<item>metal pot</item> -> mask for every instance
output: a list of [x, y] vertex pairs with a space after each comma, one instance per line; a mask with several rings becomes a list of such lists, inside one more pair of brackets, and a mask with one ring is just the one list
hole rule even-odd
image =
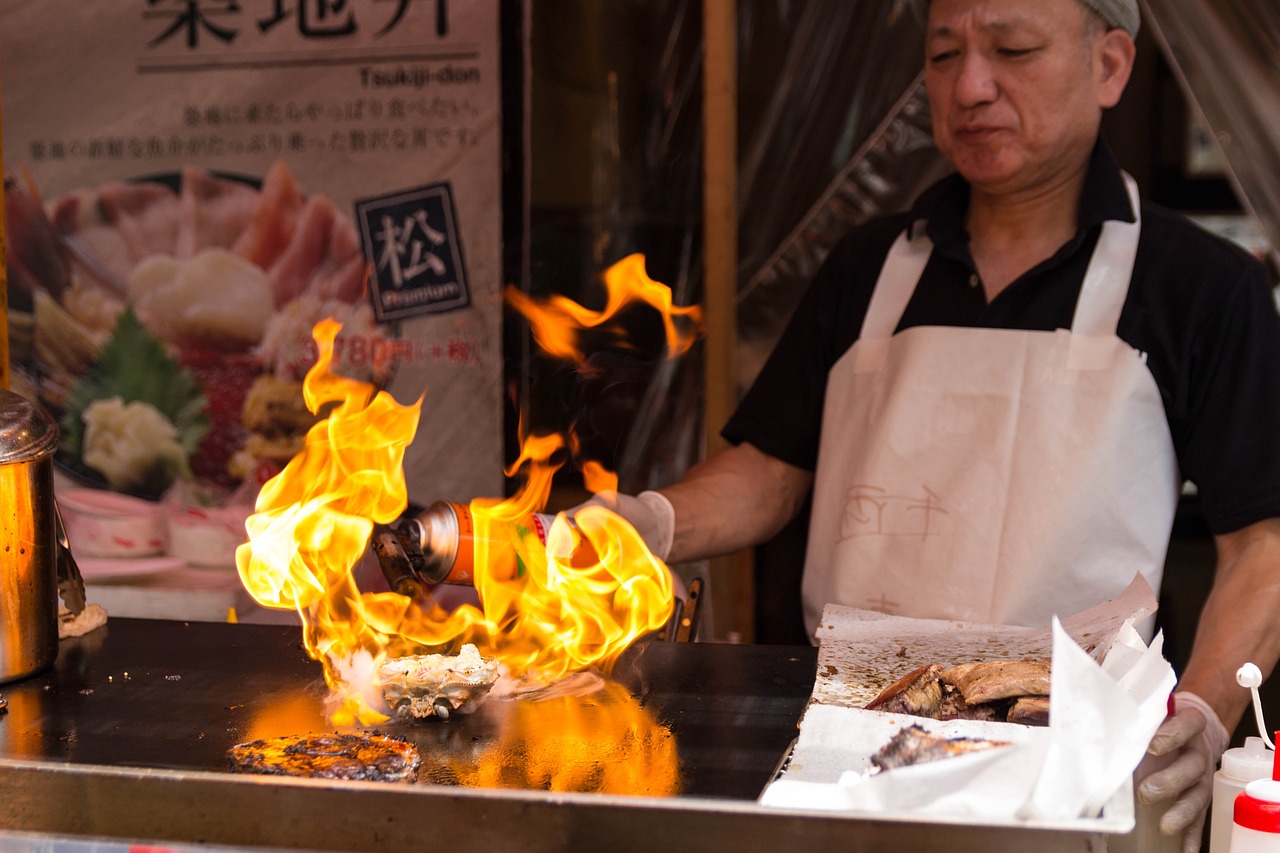
[[62, 532], [53, 490], [52, 458], [60, 440], [57, 426], [47, 414], [16, 393], [0, 389], [0, 683], [36, 673], [53, 662], [58, 650], [58, 592], [62, 576], [70, 586], [78, 586], [78, 610], [83, 607], [83, 584]]

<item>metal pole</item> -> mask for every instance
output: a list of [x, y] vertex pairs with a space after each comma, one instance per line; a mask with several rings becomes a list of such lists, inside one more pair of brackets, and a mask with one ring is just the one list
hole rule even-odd
[[[703, 0], [704, 76], [704, 253], [705, 282], [704, 307], [706, 325], [704, 426], [708, 456], [726, 447], [718, 432], [736, 407], [737, 289], [738, 239], [737, 196], [737, 0]], [[749, 552], [711, 561], [711, 570], [716, 633], [719, 637], [737, 636], [745, 640], [752, 639], [754, 605]]]
[[[3, 124], [0, 118], [0, 389], [8, 389], [10, 385], [10, 356], [8, 326], [7, 280], [7, 260], [5, 234], [4, 194], [2, 177], [4, 173], [3, 164]], [[0, 90], [0, 102], [4, 101]]]

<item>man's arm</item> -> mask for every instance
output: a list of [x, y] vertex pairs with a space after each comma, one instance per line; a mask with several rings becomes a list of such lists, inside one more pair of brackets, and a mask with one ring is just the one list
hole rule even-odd
[[691, 469], [679, 483], [661, 490], [674, 508], [675, 528], [668, 562], [677, 563], [726, 554], [766, 541], [796, 515], [812, 487], [813, 473], [769, 456], [747, 442], [719, 453]]
[[1264, 674], [1270, 673], [1280, 657], [1280, 599], [1280, 517], [1258, 522], [1234, 532], [1215, 537], [1218, 559], [1215, 580], [1201, 615], [1192, 653], [1178, 688], [1198, 694], [1215, 710], [1228, 731], [1234, 731], [1250, 701], [1250, 695], [1235, 682], [1235, 671], [1247, 660], [1257, 664]]
[[1159, 821], [1162, 833], [1183, 835], [1183, 850], [1189, 853], [1199, 850], [1205, 814], [1212, 797], [1212, 778], [1221, 754], [1250, 700], [1249, 694], [1235, 683], [1235, 671], [1248, 660], [1269, 674], [1280, 656], [1280, 633], [1273, 629], [1280, 617], [1280, 519], [1269, 519], [1216, 538], [1218, 561], [1216, 577], [1200, 619], [1190, 661], [1179, 683], [1177, 713], [1159, 728], [1149, 748], [1150, 754], [1176, 756], [1166, 768], [1153, 773], [1139, 784], [1137, 793], [1140, 803], [1172, 802]]

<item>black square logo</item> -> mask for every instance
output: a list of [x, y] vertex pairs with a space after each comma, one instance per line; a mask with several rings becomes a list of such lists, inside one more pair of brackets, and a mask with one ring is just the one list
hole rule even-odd
[[470, 298], [459, 232], [450, 183], [440, 183], [393, 194], [356, 201], [355, 208], [366, 257], [372, 269], [370, 286], [375, 314], [380, 323], [417, 315], [441, 313], [468, 306]]

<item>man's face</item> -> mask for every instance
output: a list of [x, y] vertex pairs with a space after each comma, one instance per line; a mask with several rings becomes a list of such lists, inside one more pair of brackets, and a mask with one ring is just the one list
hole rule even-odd
[[1113, 52], [1114, 40], [1129, 38], [1119, 31], [1107, 32], [1077, 0], [932, 0], [929, 11], [925, 55], [925, 79], [931, 106], [935, 140], [942, 153], [975, 188], [996, 194], [1032, 190], [1068, 170], [1079, 170], [1092, 147], [1104, 108], [1116, 103], [1129, 73], [1126, 65], [1117, 84]]

